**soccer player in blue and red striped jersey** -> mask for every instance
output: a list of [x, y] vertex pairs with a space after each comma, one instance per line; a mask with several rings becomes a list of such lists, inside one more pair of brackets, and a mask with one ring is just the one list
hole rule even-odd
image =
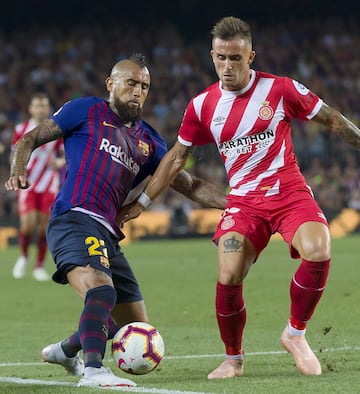
[[[69, 283], [84, 301], [84, 307], [80, 317], [77, 331], [66, 340], [46, 346], [42, 352], [42, 360], [62, 365], [71, 373], [84, 376], [79, 381], [79, 386], [135, 386], [131, 380], [119, 378], [102, 365], [107, 340], [112, 338], [120, 326], [132, 321], [148, 321], [145, 305], [135, 277], [118, 244], [123, 237], [117, 218], [131, 192], [145, 187], [167, 150], [166, 146], [160, 135], [142, 119], [142, 109], [150, 88], [150, 75], [143, 56], [139, 54], [115, 64], [106, 82], [109, 100], [93, 97], [77, 99], [65, 104], [47, 120], [18, 141], [12, 163], [10, 176], [5, 185], [7, 190], [16, 190], [29, 187], [29, 181], [26, 174], [26, 165], [34, 148], [63, 137], [66, 157], [66, 178], [52, 208], [52, 213], [47, 232], [49, 248], [55, 261], [57, 269], [53, 277], [54, 281], [63, 284]], [[223, 209], [225, 205], [225, 194], [214, 186], [182, 171], [172, 184], [173, 188], [205, 206]], [[78, 353], [82, 348], [84, 361], [79, 358]]]

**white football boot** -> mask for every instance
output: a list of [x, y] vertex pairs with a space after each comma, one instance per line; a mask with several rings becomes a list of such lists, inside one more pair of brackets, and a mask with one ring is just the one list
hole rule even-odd
[[135, 387], [136, 383], [128, 379], [124, 379], [117, 376], [113, 374], [113, 373], [110, 369], [103, 367], [100, 368], [86, 367], [84, 371], [83, 377], [79, 380], [78, 386], [97, 387]]
[[59, 343], [47, 345], [41, 352], [41, 356], [44, 362], [56, 364], [63, 366], [71, 375], [75, 375], [80, 376], [84, 373], [84, 363], [82, 359], [77, 355], [74, 357], [70, 358], [66, 356], [61, 346], [61, 342], [57, 342]]
[[28, 265], [28, 260], [26, 257], [22, 256], [20, 256], [17, 260], [13, 268], [12, 274], [15, 279], [20, 279], [24, 277], [26, 273], [27, 263]]

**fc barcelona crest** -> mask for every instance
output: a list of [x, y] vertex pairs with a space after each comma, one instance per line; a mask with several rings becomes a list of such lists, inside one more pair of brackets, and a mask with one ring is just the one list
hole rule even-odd
[[138, 145], [139, 150], [141, 151], [144, 156], [149, 156], [150, 152], [150, 149], [149, 144], [148, 144], [141, 140], [139, 140]]

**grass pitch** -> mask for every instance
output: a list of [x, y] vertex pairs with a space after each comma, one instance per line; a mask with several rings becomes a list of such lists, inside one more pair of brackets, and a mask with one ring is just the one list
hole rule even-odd
[[[117, 370], [111, 358], [109, 347], [105, 358], [106, 364], [118, 374], [136, 381], [139, 387], [127, 391], [134, 392], [167, 394], [182, 393], [308, 393], [360, 393], [360, 311], [359, 307], [360, 295], [359, 279], [360, 235], [333, 241], [333, 258], [327, 288], [308, 329], [307, 338], [318, 355], [323, 367], [323, 375], [318, 377], [302, 377], [296, 370], [292, 357], [284, 352], [279, 344], [279, 337], [284, 327], [289, 311], [289, 282], [298, 262], [289, 258], [286, 244], [280, 241], [272, 241], [251, 270], [245, 283], [245, 293], [248, 315], [244, 344], [246, 355], [244, 377], [217, 381], [207, 381], [206, 375], [222, 361], [224, 349], [219, 337], [215, 316], [214, 300], [217, 271], [216, 250], [209, 239], [144, 241], [125, 246], [124, 250], [135, 271], [143, 292], [151, 322], [162, 334], [166, 347], [166, 357], [156, 370], [145, 376], [129, 376]], [[0, 393], [94, 393], [100, 390], [74, 387], [79, 378], [68, 376], [61, 367], [40, 362], [40, 351], [45, 345], [58, 341], [76, 329], [82, 303], [69, 286], [62, 286], [52, 282], [40, 283], [33, 280], [29, 272], [26, 278], [19, 280], [12, 279], [11, 271], [18, 252], [15, 246], [1, 252], [0, 278], [1, 316], [0, 345]], [[51, 273], [55, 267], [48, 256], [47, 269]]]

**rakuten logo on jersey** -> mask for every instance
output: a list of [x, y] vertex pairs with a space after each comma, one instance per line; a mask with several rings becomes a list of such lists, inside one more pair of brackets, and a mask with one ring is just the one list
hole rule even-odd
[[101, 142], [99, 150], [103, 150], [111, 155], [112, 160], [122, 165], [135, 175], [137, 175], [139, 171], [139, 166], [136, 162], [135, 163], [133, 158], [128, 156], [122, 149], [121, 146], [118, 146], [111, 144], [109, 140], [105, 138], [103, 138]]

